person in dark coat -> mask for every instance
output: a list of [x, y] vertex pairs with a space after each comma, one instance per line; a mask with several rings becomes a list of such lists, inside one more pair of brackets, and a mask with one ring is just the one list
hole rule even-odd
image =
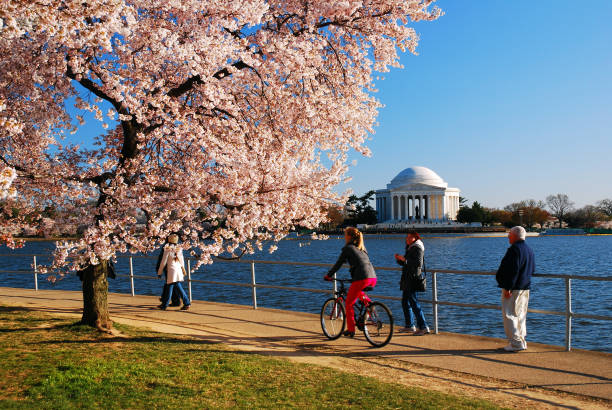
[[527, 349], [526, 336], [526, 320], [531, 282], [531, 277], [535, 270], [535, 259], [532, 249], [525, 243], [526, 235], [525, 229], [520, 226], [515, 226], [509, 232], [508, 239], [511, 244], [501, 262], [496, 275], [498, 285], [502, 290], [501, 303], [505, 333], [508, 339], [508, 344], [503, 350], [515, 352]]
[[[162, 302], [166, 300], [169, 287], [166, 283], [167, 267], [164, 267], [163, 271], [164, 281], [164, 285], [162, 293], [160, 299]], [[172, 307], [180, 306], [180, 296], [177, 290], [173, 288], [171, 298], [171, 304], [168, 306], [174, 306]], [[164, 252], [164, 247], [161, 247], [159, 255], [156, 263], [155, 272], [157, 273], [161, 264]]]
[[[412, 232], [407, 234], [405, 255], [394, 254], [396, 261], [402, 268], [402, 275], [400, 281], [400, 288], [402, 291], [402, 305], [405, 321], [405, 327], [399, 331], [412, 333], [416, 336], [429, 334], [430, 330], [427, 324], [425, 316], [418, 301], [417, 292], [423, 291], [416, 286], [423, 274], [424, 258], [424, 252], [425, 248], [420, 236], [417, 232]], [[416, 327], [414, 318], [416, 316]]]
[[344, 263], [348, 262], [350, 266], [350, 271], [352, 282], [347, 294], [345, 303], [346, 309], [347, 329], [342, 335], [354, 338], [355, 332], [355, 323], [354, 304], [358, 298], [362, 299], [366, 304], [371, 301], [363, 291], [367, 288], [372, 289], [375, 287], [377, 281], [376, 274], [367, 254], [363, 239], [363, 234], [357, 229], [353, 227], [349, 227], [345, 229], [345, 245], [336, 263], [323, 278], [329, 281], [333, 280], [335, 273], [341, 268]]

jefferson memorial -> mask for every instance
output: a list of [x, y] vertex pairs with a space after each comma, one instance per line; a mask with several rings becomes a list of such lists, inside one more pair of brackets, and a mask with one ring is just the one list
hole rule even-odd
[[379, 223], [430, 223], [455, 221], [459, 207], [459, 200], [460, 190], [456, 188], [449, 188], [447, 183], [437, 174], [429, 168], [416, 166], [405, 169], [392, 179], [385, 189], [376, 190], [376, 210]]

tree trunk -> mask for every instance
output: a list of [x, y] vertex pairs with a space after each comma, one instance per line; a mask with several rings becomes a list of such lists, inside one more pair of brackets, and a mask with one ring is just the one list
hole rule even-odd
[[109, 269], [109, 261], [103, 261], [97, 265], [90, 265], [81, 272], [82, 278], [83, 302], [83, 311], [81, 323], [94, 327], [102, 331], [109, 331], [112, 327], [112, 323], [109, 316], [107, 299], [108, 295], [108, 284], [107, 277]]

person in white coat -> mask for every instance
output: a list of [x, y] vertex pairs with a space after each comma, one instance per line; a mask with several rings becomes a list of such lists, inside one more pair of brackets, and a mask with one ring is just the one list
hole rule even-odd
[[166, 267], [166, 285], [168, 288], [164, 290], [165, 298], [159, 306], [160, 310], [165, 310], [169, 304], [173, 290], [176, 288], [183, 302], [182, 310], [188, 310], [191, 303], [180, 282], [184, 281], [185, 270], [182, 252], [178, 247], [174, 246], [178, 244], [178, 235], [172, 233], [168, 238], [168, 245], [165, 246], [163, 255], [157, 274], [160, 279]]

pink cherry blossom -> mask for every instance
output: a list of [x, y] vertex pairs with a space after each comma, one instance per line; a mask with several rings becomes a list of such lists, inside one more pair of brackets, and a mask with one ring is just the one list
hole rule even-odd
[[[333, 188], [346, 178], [348, 150], [369, 154], [365, 141], [373, 131], [380, 104], [374, 96], [373, 72], [400, 66], [399, 51], [416, 52], [418, 37], [410, 23], [435, 19], [442, 13], [428, 0], [330, 1], [214, 0], [134, 0], [40, 1], [3, 0], [0, 7], [0, 159], [12, 177], [0, 175], [0, 186], [13, 190], [2, 197], [1, 229], [9, 244], [11, 235], [26, 227], [51, 230], [64, 226], [87, 226], [80, 240], [58, 243], [51, 269], [78, 269], [114, 258], [118, 252], [147, 253], [157, 248], [171, 232], [180, 232], [183, 245], [204, 264], [223, 251], [238, 254], [261, 249], [265, 241], [278, 241], [296, 226], [315, 227], [325, 221], [327, 204], [343, 199]], [[102, 135], [92, 136], [79, 131], [85, 122], [79, 111], [88, 111], [108, 129]], [[95, 150], [67, 142], [66, 135], [76, 132], [82, 139], [95, 139]], [[43, 212], [52, 206], [54, 212], [43, 218]], [[18, 207], [18, 216], [6, 211]]]

